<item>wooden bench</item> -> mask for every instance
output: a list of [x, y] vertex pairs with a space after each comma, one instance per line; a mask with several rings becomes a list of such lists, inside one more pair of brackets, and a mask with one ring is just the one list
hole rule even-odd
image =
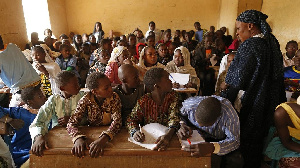
[[[128, 141], [128, 137], [129, 135], [127, 129], [123, 128], [115, 137], [111, 142], [108, 142], [103, 156], [98, 158], [91, 158], [88, 154], [87, 149], [85, 152], [85, 157], [81, 159], [76, 157], [71, 154], [71, 149], [73, 146], [71, 139], [64, 127], [54, 127], [46, 136], [46, 138], [48, 143], [49, 149], [44, 151], [44, 156], [40, 157], [30, 154], [30, 167], [35, 168], [70, 168], [86, 168], [90, 167], [109, 168], [174, 168], [178, 167], [183, 168], [209, 168], [211, 164], [211, 159], [210, 155], [205, 156], [198, 158], [191, 157], [189, 152], [182, 151], [178, 138], [175, 134], [171, 140], [169, 148], [165, 151], [157, 152], [159, 151], [152, 151], [139, 146]], [[80, 130], [86, 134], [88, 139], [87, 142], [90, 143], [98, 138], [102, 131], [107, 129], [107, 127], [81, 127]]]

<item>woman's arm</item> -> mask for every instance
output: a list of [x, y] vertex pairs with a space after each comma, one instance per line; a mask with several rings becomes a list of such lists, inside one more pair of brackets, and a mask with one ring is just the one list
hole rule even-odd
[[280, 107], [275, 111], [274, 115], [274, 119], [276, 128], [280, 139], [282, 144], [288, 149], [296, 152], [300, 152], [300, 144], [299, 144], [292, 140], [291, 136], [290, 136], [288, 128], [290, 122], [291, 123], [292, 123], [289, 116], [285, 110], [281, 107]]

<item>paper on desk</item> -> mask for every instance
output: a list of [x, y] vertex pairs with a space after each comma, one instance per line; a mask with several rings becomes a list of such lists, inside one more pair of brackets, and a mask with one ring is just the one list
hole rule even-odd
[[[205, 142], [205, 141], [202, 137], [198, 132], [197, 130], [193, 130], [192, 136], [188, 139], [190, 140], [192, 145], [195, 144], [202, 143], [200, 142]], [[182, 148], [184, 146], [188, 146], [190, 145], [187, 140], [180, 140]]]
[[141, 146], [147, 149], [153, 150], [156, 146], [155, 142], [158, 138], [159, 137], [165, 134], [168, 128], [168, 127], [162, 125], [158, 123], [152, 123], [148, 124], [143, 127], [142, 128], [142, 132], [144, 133], [145, 137], [145, 141], [143, 142], [138, 142], [133, 139], [133, 137], [129, 137], [128, 140], [129, 141], [136, 144]]
[[181, 85], [185, 85], [189, 82], [189, 78], [190, 74], [174, 73], [170, 73], [169, 79], [173, 82], [171, 83], [175, 83], [175, 82], [180, 84]]
[[211, 61], [212, 67], [213, 65], [214, 67], [217, 62], [217, 60], [215, 60], [216, 56], [216, 54], [212, 54], [214, 55], [210, 58], [210, 63]]

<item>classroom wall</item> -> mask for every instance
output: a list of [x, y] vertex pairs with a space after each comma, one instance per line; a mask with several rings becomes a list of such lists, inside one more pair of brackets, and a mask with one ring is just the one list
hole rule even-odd
[[275, 0], [269, 1], [271, 0], [264, 0], [262, 8], [262, 12], [268, 15], [269, 17], [267, 20], [273, 30], [273, 34], [275, 35], [279, 42], [281, 46], [281, 50], [282, 52], [286, 52], [285, 50], [285, 46], [288, 41], [293, 40], [297, 41], [298, 42], [300, 41], [299, 36], [300, 38], [300, 22], [298, 22], [299, 18], [298, 10], [300, 3], [300, 1], [290, 0], [281, 1], [279, 0]]
[[0, 34], [2, 37], [5, 44], [8, 43], [14, 43], [16, 44], [23, 50], [27, 42], [26, 26], [24, 16], [22, 4], [22, 0], [3, 0], [1, 1], [0, 10], [0, 19], [1, 23], [0, 30]]
[[229, 0], [223, 1], [225, 0], [220, 0], [221, 2], [220, 8], [219, 25], [217, 28], [218, 29], [223, 26], [227, 27], [227, 35], [232, 35], [234, 38], [235, 34], [235, 21], [237, 17], [238, 13], [238, 8], [239, 0]]
[[65, 1], [63, 0], [48, 0], [48, 6], [50, 21], [51, 25], [51, 29], [53, 33], [53, 35], [57, 38], [59, 38], [60, 35], [64, 33], [68, 33], [68, 24], [66, 14], [66, 8]]
[[92, 33], [95, 22], [100, 21], [105, 32], [105, 36], [108, 36], [110, 30], [117, 32], [117, 35], [129, 33], [133, 31], [137, 26], [145, 33], [148, 29], [148, 24], [151, 20], [155, 22], [158, 29], [165, 29], [169, 28], [174, 32], [176, 29], [195, 30], [193, 25], [195, 21], [199, 21], [204, 29], [208, 29], [212, 25], [217, 26], [220, 14], [220, 0], [188, 0], [190, 1], [182, 0], [154, 0], [150, 1], [132, 0], [121, 1], [119, 0], [102, 1], [96, 0], [85, 1], [79, 0], [65, 0], [68, 28], [69, 31], [73, 31], [80, 34], [87, 33]]

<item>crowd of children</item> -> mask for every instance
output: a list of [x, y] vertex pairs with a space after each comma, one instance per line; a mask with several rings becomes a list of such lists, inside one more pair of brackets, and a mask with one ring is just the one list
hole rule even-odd
[[[145, 139], [144, 133], [140, 132], [140, 127], [150, 123], [159, 123], [168, 127], [167, 133], [157, 139], [155, 150], [161, 151], [166, 150], [173, 135], [177, 133], [180, 139], [190, 138], [192, 129], [196, 129], [204, 138], [205, 142], [182, 149], [189, 151], [193, 149], [191, 155], [198, 157], [208, 154], [212, 154], [212, 167], [251, 167], [245, 151], [251, 150], [252, 144], [245, 139], [245, 133], [251, 133], [250, 140], [255, 133], [245, 127], [258, 128], [252, 125], [244, 125], [254, 122], [249, 116], [256, 117], [257, 113], [245, 112], [256, 108], [260, 110], [263, 105], [256, 101], [264, 101], [258, 97], [267, 94], [253, 76], [261, 77], [252, 66], [265, 61], [259, 57], [257, 61], [251, 57], [241, 56], [253, 52], [240, 49], [252, 44], [248, 38], [253, 39], [256, 43], [260, 43], [259, 38], [273, 39], [263, 27], [257, 28], [253, 25], [253, 30], [260, 33], [256, 36], [246, 37], [240, 33], [234, 41], [230, 35], [226, 36], [226, 26], [215, 32], [215, 27], [211, 26], [209, 31], [202, 29], [199, 22], [194, 23], [195, 31], [176, 30], [173, 37], [170, 29], [164, 30], [157, 29], [155, 22], [151, 21], [149, 25], [149, 30], [144, 34], [138, 27], [132, 33], [118, 37], [105, 38], [101, 23], [96, 21], [93, 33], [84, 35], [70, 33], [70, 37], [64, 34], [60, 35], [59, 39], [53, 39], [51, 29], [46, 29], [44, 42], [38, 40], [37, 32], [31, 33], [31, 42], [26, 45], [26, 49], [30, 49], [29, 61], [33, 64], [25, 64], [35, 70], [36, 74], [19, 74], [25, 83], [16, 90], [13, 86], [20, 81], [9, 80], [16, 77], [6, 72], [11, 71], [9, 65], [0, 72], [1, 77], [5, 84], [12, 88], [14, 95], [21, 95], [21, 102], [15, 105], [21, 107], [0, 108], [0, 122], [10, 123], [17, 130], [9, 145], [14, 163], [19, 168], [28, 158], [30, 148], [35, 156], [43, 156], [43, 151], [48, 148], [45, 136], [49, 130], [58, 125], [66, 127], [74, 145], [70, 153], [78, 157], [84, 157], [84, 150], [89, 150], [90, 157], [97, 157], [103, 155], [106, 142], [113, 139], [119, 132], [122, 126], [127, 127], [129, 134], [135, 140], [142, 143]], [[275, 114], [275, 125], [280, 138], [274, 138], [265, 152], [271, 159], [279, 160], [282, 167], [294, 157], [295, 164], [299, 157], [299, 127], [299, 105], [295, 103], [289, 103], [278, 106]], [[300, 78], [300, 53], [297, 42], [292, 40], [286, 44], [286, 52], [282, 56], [284, 61], [279, 64], [284, 70], [284, 81], [286, 90], [298, 95]], [[94, 142], [87, 144], [86, 135], [78, 130], [78, 126], [82, 125], [95, 126], [110, 126]], [[183, 86], [171, 82], [169, 73], [190, 74], [188, 84]], [[171, 88], [195, 88], [199, 96], [189, 97], [178, 93]], [[250, 24], [257, 22], [244, 18], [259, 14], [263, 24], [265, 15], [256, 12], [248, 14], [246, 10], [245, 16], [239, 16], [238, 22]], [[0, 53], [4, 61], [9, 62], [8, 56], [18, 52], [12, 45], [5, 49], [1, 40], [4, 51]], [[275, 68], [271, 68], [268, 72], [263, 74], [265, 84], [271, 80], [271, 75]], [[285, 152], [279, 154], [274, 152], [276, 144]], [[18, 118], [25, 122], [23, 127], [15, 124]], [[220, 66], [219, 76], [215, 76], [215, 66]], [[260, 125], [270, 115], [261, 115]], [[0, 165], [10, 163], [6, 160], [0, 159]], [[252, 65], [245, 64], [245, 58], [249, 59]], [[270, 41], [265, 47], [274, 47]], [[254, 90], [260, 96], [250, 95]], [[236, 70], [248, 65], [249, 69]], [[258, 145], [258, 158], [262, 154]], [[87, 92], [80, 91], [81, 88], [88, 88]], [[281, 77], [274, 75], [274, 82]], [[23, 79], [32, 77], [31, 81]], [[236, 92], [243, 93], [237, 96]], [[271, 106], [280, 104], [268, 104]], [[258, 136], [266, 135], [262, 133]]]

